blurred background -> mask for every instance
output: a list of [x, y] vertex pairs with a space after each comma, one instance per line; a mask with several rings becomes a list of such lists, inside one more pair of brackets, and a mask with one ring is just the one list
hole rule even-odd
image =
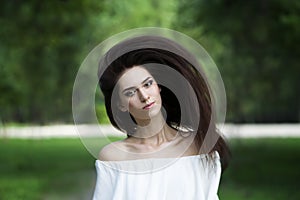
[[[188, 35], [200, 43], [209, 53], [219, 68], [225, 85], [227, 97], [227, 113], [226, 124], [283, 124], [298, 125], [300, 118], [300, 68], [299, 64], [300, 52], [300, 0], [255, 0], [251, 1], [233, 0], [193, 0], [189, 1], [177, 0], [162, 1], [156, 0], [72, 0], [39, 1], [35, 0], [3, 0], [0, 7], [0, 124], [1, 131], [0, 148], [0, 200], [25, 199], [91, 199], [95, 181], [94, 159], [85, 149], [78, 138], [18, 139], [18, 130], [14, 138], [10, 137], [3, 130], [18, 127], [44, 126], [54, 124], [72, 124], [72, 89], [76, 74], [82, 61], [93, 48], [108, 37], [129, 29], [148, 26], [170, 28]], [[220, 187], [220, 199], [299, 199], [300, 157], [300, 139], [296, 137], [285, 137], [281, 133], [281, 137], [237, 138], [229, 138], [233, 154], [231, 164], [222, 179]], [[99, 97], [96, 101], [96, 110], [100, 121], [108, 124], [103, 103]], [[111, 136], [112, 141], [120, 138]], [[99, 145], [105, 145], [105, 140]]]

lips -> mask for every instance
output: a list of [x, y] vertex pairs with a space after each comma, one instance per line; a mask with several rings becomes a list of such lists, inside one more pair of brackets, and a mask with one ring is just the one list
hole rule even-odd
[[154, 104], [156, 102], [151, 102], [153, 103], [150, 103], [143, 107], [143, 109], [147, 109], [146, 110], [151, 108]]

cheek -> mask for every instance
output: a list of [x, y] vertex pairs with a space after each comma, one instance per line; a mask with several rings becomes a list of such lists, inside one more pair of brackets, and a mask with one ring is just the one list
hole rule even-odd
[[134, 106], [132, 102], [130, 101], [129, 100], [128, 105], [129, 109], [132, 109]]
[[129, 107], [129, 99], [128, 99], [124, 97], [125, 98], [119, 97], [118, 101], [118, 105], [121, 105], [123, 108], [128, 109]]
[[137, 108], [138, 107], [137, 103], [134, 99], [130, 99], [127, 103], [127, 104], [130, 110], [131, 109], [132, 110]]

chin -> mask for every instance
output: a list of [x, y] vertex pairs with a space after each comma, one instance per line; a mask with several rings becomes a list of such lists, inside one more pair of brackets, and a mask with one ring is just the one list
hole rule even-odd
[[154, 109], [150, 111], [149, 114], [150, 119], [151, 118], [157, 116], [160, 112], [162, 110], [158, 109]]

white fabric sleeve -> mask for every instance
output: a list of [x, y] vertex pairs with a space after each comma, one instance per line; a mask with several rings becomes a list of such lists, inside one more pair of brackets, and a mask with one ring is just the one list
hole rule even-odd
[[219, 152], [215, 152], [214, 156], [213, 154], [214, 159], [210, 162], [208, 162], [208, 169], [210, 169], [207, 174], [207, 187], [208, 185], [207, 191], [207, 195], [206, 199], [211, 200], [219, 200], [218, 195], [218, 190], [220, 181], [221, 173], [221, 166], [220, 157], [218, 153]]
[[108, 200], [113, 199], [114, 193], [114, 187], [116, 179], [116, 173], [112, 170], [107, 167], [103, 166], [104, 165], [99, 162], [102, 162], [97, 160], [95, 166], [96, 164], [96, 168], [97, 176], [95, 189], [93, 197], [93, 200]]

